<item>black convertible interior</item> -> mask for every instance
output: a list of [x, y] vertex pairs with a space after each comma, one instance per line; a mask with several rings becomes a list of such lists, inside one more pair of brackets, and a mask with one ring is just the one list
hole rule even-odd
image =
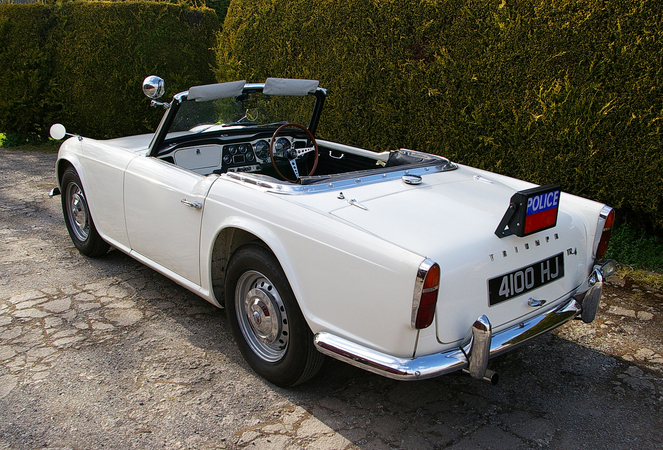
[[[270, 176], [280, 181], [289, 181], [301, 184], [313, 184], [327, 181], [333, 178], [343, 178], [381, 171], [401, 170], [405, 166], [418, 167], [441, 164], [440, 157], [404, 150], [397, 150], [381, 153], [322, 140], [317, 140], [317, 158], [311, 141], [306, 134], [298, 130], [289, 129], [287, 133], [281, 133], [276, 138], [272, 136], [274, 130], [255, 130], [249, 134], [245, 131], [240, 135], [195, 135], [176, 139], [168, 143], [159, 155], [160, 159], [205, 175], [232, 172], [252, 173]], [[307, 152], [296, 158], [299, 176], [295, 177], [290, 161], [294, 153], [302, 149]], [[270, 155], [270, 146], [274, 140], [272, 151], [273, 159]]]

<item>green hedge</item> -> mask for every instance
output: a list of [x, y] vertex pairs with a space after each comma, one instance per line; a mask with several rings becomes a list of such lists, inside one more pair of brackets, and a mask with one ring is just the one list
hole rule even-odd
[[[204, 7], [210, 8], [215, 10], [219, 23], [222, 24], [224, 20], [226, 13], [230, 3], [230, 0], [144, 0], [161, 3], [166, 2], [176, 4], [182, 4], [197, 8]], [[75, 0], [41, 0], [42, 3], [52, 4], [70, 1], [77, 1]], [[107, 1], [125, 2], [129, 0], [109, 0]], [[10, 4], [12, 0], [7, 0]], [[90, 1], [98, 1], [96, 0], [87, 0]], [[4, 0], [0, 0], [1, 4]]]
[[17, 133], [26, 136], [39, 132], [53, 110], [42, 94], [48, 92], [52, 76], [52, 53], [49, 49], [50, 35], [55, 24], [50, 9], [41, 4], [21, 5], [12, 5], [0, 4], [0, 131]]
[[[10, 71], [4, 71], [0, 80], [0, 111], [6, 111], [0, 117], [0, 130], [10, 133], [35, 132], [45, 136], [52, 122], [62, 122], [72, 132], [98, 138], [105, 138], [152, 131], [164, 111], [148, 108], [149, 102], [142, 94], [141, 86], [144, 76], [157, 74], [166, 79], [167, 97], [197, 84], [214, 82], [215, 48], [219, 29], [215, 11], [205, 8], [193, 8], [183, 4], [135, 2], [71, 2], [51, 5], [0, 5], [0, 43], [8, 42], [12, 45], [0, 47], [0, 62], [15, 62]], [[16, 69], [16, 64], [24, 64], [24, 70]]]
[[661, 139], [663, 105], [663, 3], [658, 0], [508, 0], [451, 0], [441, 1], [381, 0], [308, 0], [281, 2], [274, 0], [234, 0], [228, 11], [220, 44], [218, 79], [242, 78], [259, 82], [268, 76], [317, 78], [331, 92], [319, 132], [321, 136], [378, 150], [403, 146], [444, 155], [456, 161], [544, 184], [557, 183], [570, 192], [605, 202], [620, 209], [620, 217], [659, 229], [663, 228], [663, 189]]
[[213, 49], [218, 23], [212, 10], [193, 9], [188, 6], [142, 2], [104, 3], [65, 3], [58, 14], [65, 19], [59, 21], [55, 66], [58, 86], [53, 90], [63, 107], [59, 119], [77, 133], [109, 137], [137, 132], [152, 131], [163, 111], [146, 109], [149, 102], [142, 94], [141, 85], [145, 75], [157, 74], [165, 79], [168, 96], [197, 84], [214, 82], [214, 76], [209, 67], [214, 61]]

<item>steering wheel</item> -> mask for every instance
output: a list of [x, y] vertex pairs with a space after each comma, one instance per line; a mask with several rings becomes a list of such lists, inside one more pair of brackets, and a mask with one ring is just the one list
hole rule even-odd
[[[307, 176], [311, 176], [315, 171], [318, 163], [319, 155], [318, 145], [312, 133], [305, 126], [295, 123], [287, 123], [280, 126], [272, 135], [269, 149], [270, 153], [270, 157], [273, 167], [281, 178], [287, 181], [293, 182], [297, 182], [300, 177], [297, 165], [297, 161], [302, 159], [307, 154], [314, 151], [314, 159], [313, 166]], [[277, 135], [286, 127], [294, 127], [299, 128], [305, 132], [312, 143], [312, 147], [307, 147], [298, 149], [292, 148], [287, 151], [285, 156], [288, 160], [295, 176], [294, 180], [283, 175], [279, 170], [276, 164], [274, 156], [274, 143], [275, 145]]]

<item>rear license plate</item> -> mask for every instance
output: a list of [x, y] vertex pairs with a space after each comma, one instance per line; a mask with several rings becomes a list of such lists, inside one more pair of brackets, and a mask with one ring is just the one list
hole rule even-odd
[[560, 279], [564, 276], [564, 262], [563, 253], [560, 253], [555, 256], [509, 273], [493, 278], [488, 281], [489, 295], [489, 305], [493, 306], [507, 300], [524, 294], [537, 288]]

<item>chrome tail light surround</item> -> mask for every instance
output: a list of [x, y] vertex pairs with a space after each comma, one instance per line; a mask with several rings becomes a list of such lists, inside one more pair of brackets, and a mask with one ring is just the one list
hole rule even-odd
[[607, 251], [608, 244], [611, 236], [612, 226], [613, 228], [615, 214], [613, 208], [605, 205], [600, 212], [593, 248], [593, 256], [595, 260], [600, 260], [604, 258]]
[[440, 270], [439, 265], [430, 259], [426, 259], [421, 264], [417, 272], [415, 283], [412, 307], [411, 326], [415, 329], [422, 329], [430, 326], [434, 318], [439, 288], [440, 274]]

